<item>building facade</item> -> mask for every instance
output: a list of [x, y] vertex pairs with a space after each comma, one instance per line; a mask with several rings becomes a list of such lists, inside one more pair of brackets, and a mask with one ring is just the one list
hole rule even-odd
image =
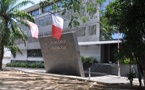
[[[80, 23], [82, 24], [78, 27], [69, 28], [68, 26], [70, 18], [70, 13], [68, 10], [65, 15], [61, 17], [63, 17], [65, 21], [64, 24], [64, 32], [71, 31], [71, 30], [76, 31], [79, 47], [81, 56], [89, 57], [90, 56], [94, 57], [99, 62], [109, 62], [109, 59], [106, 60], [105, 58], [110, 58], [110, 45], [111, 45], [118, 42], [116, 41], [99, 41], [100, 33], [100, 24], [99, 12], [96, 13], [97, 18], [91, 19], [85, 23]], [[17, 54], [15, 58], [13, 57], [10, 59], [16, 61], [22, 60], [20, 61], [43, 61], [40, 46], [38, 39], [32, 38], [30, 30], [26, 26], [20, 25], [24, 31], [24, 32], [28, 37], [28, 39], [25, 46], [24, 44], [25, 43], [20, 40], [17, 40], [16, 42], [20, 49], [21, 49], [23, 53], [22, 55], [18, 53]], [[39, 28], [39, 37], [44, 36], [51, 35], [51, 29], [52, 21], [51, 14], [47, 11], [50, 11], [52, 7], [52, 5], [47, 6], [44, 10], [44, 13], [42, 13], [39, 7], [39, 3], [28, 8], [24, 10], [29, 13], [33, 16], [34, 16], [35, 22], [38, 26]], [[57, 5], [61, 5], [62, 4], [58, 2]], [[103, 53], [105, 52], [106, 54]]]

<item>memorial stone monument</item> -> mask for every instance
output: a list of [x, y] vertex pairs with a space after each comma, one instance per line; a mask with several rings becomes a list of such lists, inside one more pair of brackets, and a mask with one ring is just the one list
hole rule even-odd
[[45, 68], [47, 73], [63, 74], [70, 75], [80, 76], [84, 77], [84, 71], [82, 63], [80, 56], [80, 54], [77, 38], [76, 34], [73, 30], [72, 32], [65, 33], [61, 36], [60, 40], [58, 40], [52, 37], [53, 36], [40, 37], [39, 40], [41, 49], [44, 62]]

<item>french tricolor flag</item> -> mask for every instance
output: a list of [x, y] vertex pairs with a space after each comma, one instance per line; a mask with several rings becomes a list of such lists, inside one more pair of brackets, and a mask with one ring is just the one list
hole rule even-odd
[[61, 17], [53, 15], [52, 16], [52, 37], [53, 37], [59, 40], [62, 34], [63, 27], [64, 21]]

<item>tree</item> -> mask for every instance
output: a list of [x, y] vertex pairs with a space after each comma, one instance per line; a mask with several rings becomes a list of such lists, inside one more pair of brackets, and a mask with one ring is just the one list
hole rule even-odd
[[100, 36], [100, 40], [107, 40], [112, 39], [112, 34], [116, 32], [117, 32], [116, 28], [113, 26], [109, 24], [109, 21], [103, 14], [100, 18], [100, 31], [101, 35]]
[[[88, 1], [84, 0], [47, 0], [45, 1], [39, 3], [41, 4], [39, 4], [42, 9], [42, 11], [44, 11], [43, 9], [48, 5], [52, 4], [53, 2], [53, 12], [54, 14], [60, 12], [62, 12], [61, 15], [65, 15], [65, 14], [68, 10], [71, 14], [70, 16], [71, 18], [69, 23], [69, 27], [76, 27], [80, 25], [80, 23], [84, 22], [82, 23], [84, 23], [88, 20], [94, 18], [96, 18], [96, 12], [100, 10], [100, 3], [107, 1], [105, 0], [86, 0]], [[61, 4], [61, 9], [60, 6], [57, 6], [56, 2], [61, 2], [62, 6]]]
[[28, 0], [20, 0], [19, 4], [17, 1], [19, 0], [0, 0], [0, 23], [1, 21], [0, 25], [1, 29], [0, 30], [0, 69], [2, 69], [2, 61], [4, 53], [4, 47], [10, 48], [8, 49], [12, 51], [11, 52], [15, 57], [16, 53], [17, 52], [18, 52], [22, 53], [18, 47], [16, 46], [15, 41], [16, 39], [20, 39], [24, 41], [25, 42], [27, 38], [26, 39], [26, 35], [23, 32], [21, 28], [20, 28], [18, 24], [20, 23], [24, 24], [28, 26], [28, 24], [21, 19], [24, 18], [29, 20], [33, 22], [34, 22], [34, 19], [27, 13], [23, 11], [22, 11], [18, 9], [30, 3], [34, 3], [32, 1]]
[[133, 58], [131, 57], [136, 58], [136, 59], [138, 63], [141, 67], [141, 72], [143, 72], [145, 79], [145, 64], [144, 66], [145, 60], [145, 39], [145, 16], [145, 1], [143, 0], [116, 0], [112, 2], [107, 6], [106, 14], [105, 16], [109, 19], [109, 23], [112, 25], [116, 26], [119, 31], [124, 34], [123, 37], [122, 43], [122, 47], [121, 49], [125, 51], [123, 51], [125, 56], [128, 57]]
[[[100, 18], [101, 17], [96, 16], [98, 17], [94, 16], [97, 14], [95, 13], [103, 10], [100, 10], [100, 5], [107, 0], [87, 0], [89, 1], [81, 0], [61, 0], [59, 1], [63, 4], [62, 5], [63, 10], [58, 7], [60, 6], [57, 6], [56, 2], [58, 2], [58, 0], [48, 0], [46, 1], [40, 2], [40, 7], [42, 8], [42, 12], [44, 12], [44, 8], [48, 5], [50, 5], [53, 1], [53, 12], [56, 13], [62, 11], [61, 15], [66, 15], [64, 14], [68, 11], [71, 12], [71, 19], [69, 25], [69, 27], [75, 27], [79, 26], [82, 22], [84, 23], [90, 19], [96, 18]], [[115, 31], [112, 26], [109, 25], [108, 22], [107, 18], [104, 17], [103, 14], [102, 15], [100, 20], [101, 30], [101, 40], [104, 39], [112, 39], [111, 37], [112, 33], [116, 32]], [[103, 13], [104, 12], [100, 12], [102, 13]]]

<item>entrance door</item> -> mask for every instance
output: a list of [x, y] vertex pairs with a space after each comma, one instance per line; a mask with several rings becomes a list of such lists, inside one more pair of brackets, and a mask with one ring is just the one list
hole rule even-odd
[[109, 49], [110, 49], [108, 44], [105, 44], [101, 45], [101, 63], [109, 63], [110, 58]]

